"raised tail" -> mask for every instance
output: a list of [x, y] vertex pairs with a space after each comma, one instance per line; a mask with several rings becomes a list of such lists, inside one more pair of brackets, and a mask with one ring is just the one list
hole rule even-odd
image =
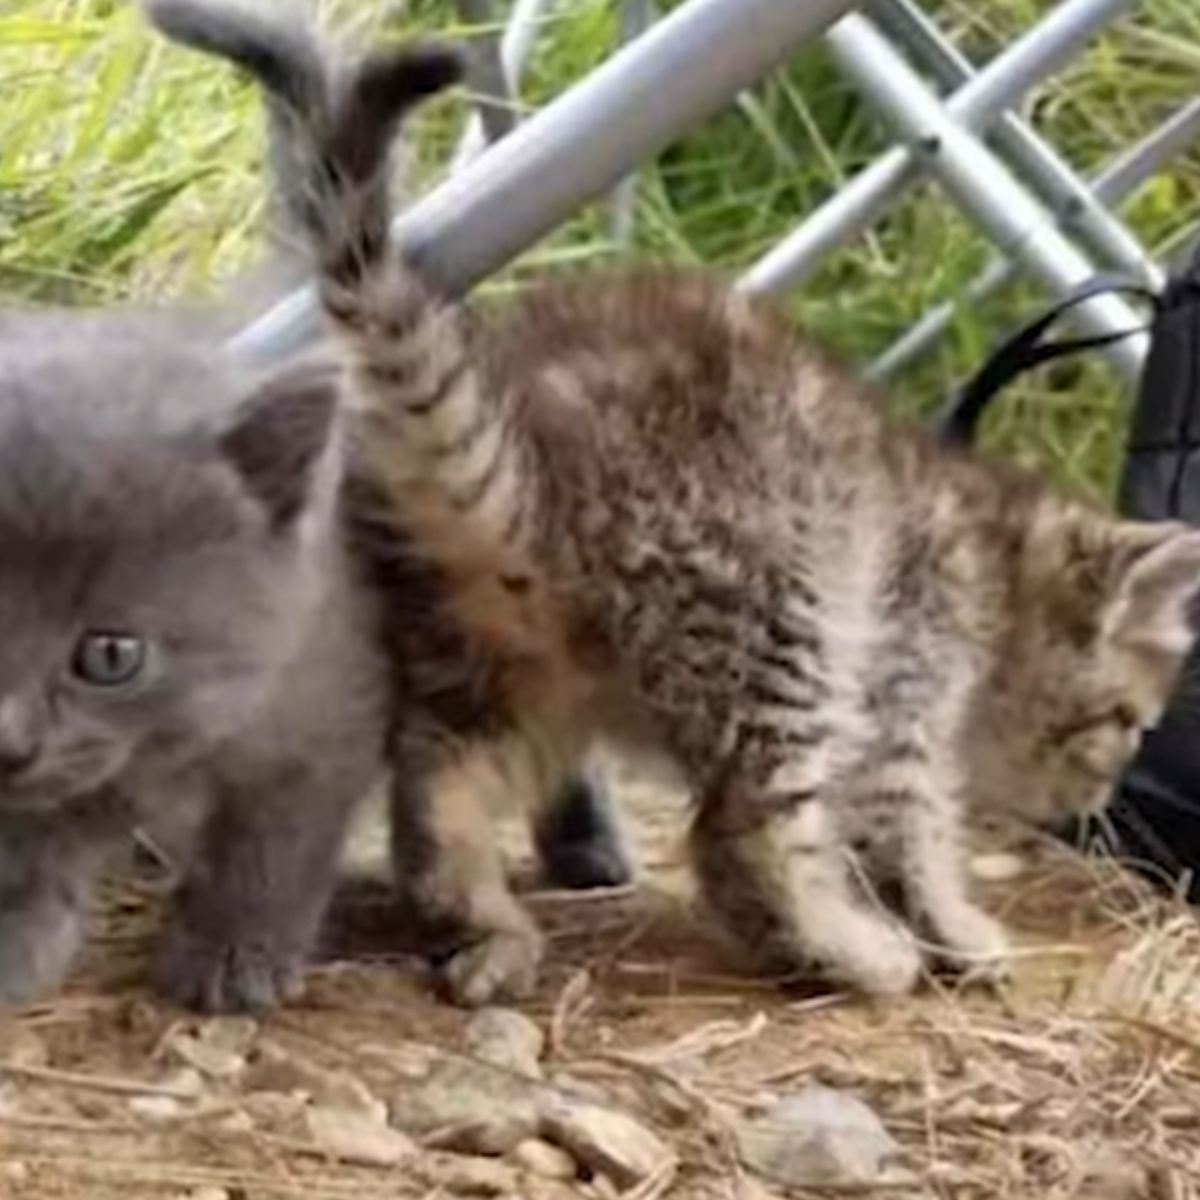
[[389, 244], [391, 147], [402, 116], [421, 100], [461, 78], [462, 62], [455, 50], [434, 43], [376, 49], [348, 63], [338, 63], [312, 29], [269, 21], [243, 8], [201, 0], [145, 0], [151, 18], [170, 38], [235, 62], [255, 77], [268, 95], [276, 153], [286, 155], [285, 174], [300, 185], [291, 189], [290, 220], [308, 239], [318, 273], [319, 295], [329, 322], [346, 349], [355, 406], [365, 410], [369, 431], [368, 448], [409, 520], [435, 519], [441, 535], [460, 536], [482, 550], [512, 548], [521, 522], [521, 455], [506, 397], [483, 395], [456, 307], [431, 293]]

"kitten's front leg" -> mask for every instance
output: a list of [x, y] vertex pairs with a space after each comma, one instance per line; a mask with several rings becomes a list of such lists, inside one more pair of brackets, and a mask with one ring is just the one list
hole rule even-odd
[[0, 1005], [23, 1004], [60, 984], [84, 940], [95, 881], [117, 833], [106, 818], [106, 803], [98, 797], [94, 808], [87, 812], [61, 812], [45, 817], [22, 815], [0, 818]]
[[467, 749], [454, 759], [425, 770], [412, 769], [425, 756], [420, 752], [400, 755], [392, 786], [392, 838], [394, 874], [402, 910], [420, 929], [433, 956], [442, 961], [442, 978], [453, 1001], [471, 1007], [527, 998], [535, 989], [542, 952], [542, 937], [535, 923], [509, 889], [489, 801], [505, 784], [492, 756], [484, 746]]
[[329, 765], [292, 762], [265, 777], [260, 775], [214, 784], [213, 806], [202, 832], [196, 857], [177, 897], [177, 915], [159, 964], [158, 980], [163, 992], [182, 1004], [206, 1011], [263, 1011], [294, 995], [332, 892], [349, 819], [370, 782], [356, 766], [336, 775]]
[[907, 795], [901, 819], [902, 882], [909, 909], [932, 933], [938, 944], [935, 950], [949, 965], [993, 978], [1006, 974], [1010, 941], [1002, 924], [981, 909], [970, 897], [961, 804], [952, 791], [933, 787]]
[[731, 930], [772, 969], [795, 971], [816, 967], [833, 980], [875, 995], [905, 994], [915, 986], [922, 964], [912, 935], [890, 914], [862, 903], [853, 884], [845, 848], [840, 845], [824, 800], [806, 794], [757, 813], [707, 808], [693, 828], [693, 858], [707, 896]]

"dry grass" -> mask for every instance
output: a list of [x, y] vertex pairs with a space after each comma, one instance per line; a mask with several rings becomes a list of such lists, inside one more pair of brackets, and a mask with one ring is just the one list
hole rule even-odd
[[[773, 1191], [738, 1167], [734, 1133], [743, 1117], [809, 1081], [849, 1091], [873, 1105], [902, 1149], [885, 1178], [858, 1194], [915, 1197], [1200, 1197], [1200, 930], [1193, 914], [1114, 865], [1037, 840], [1016, 847], [1026, 867], [1016, 880], [985, 886], [1022, 939], [1014, 982], [997, 992], [931, 981], [920, 997], [875, 1006], [832, 994], [785, 992], [743, 973], [698, 920], [677, 885], [678, 806], [643, 788], [635, 797], [646, 877], [640, 887], [589, 897], [542, 894], [532, 898], [552, 936], [551, 960], [542, 992], [529, 1010], [549, 1032], [549, 1074], [566, 1074], [643, 1119], [679, 1151], [681, 1167], [623, 1194], [631, 1199], [847, 1194], [855, 1189]], [[110, 896], [103, 935], [83, 973], [60, 998], [0, 1023], [0, 1083], [0, 1196], [17, 1200], [216, 1196], [245, 1199], [301, 1196], [339, 1200], [483, 1194], [558, 1197], [616, 1195], [602, 1184], [533, 1184], [512, 1169], [427, 1149], [397, 1169], [363, 1168], [326, 1160], [303, 1136], [249, 1121], [239, 1083], [221, 1080], [155, 1118], [145, 1098], [173, 1094], [162, 1045], [185, 1017], [152, 1003], [133, 983], [156, 917], [156, 903], [121, 887]], [[397, 1047], [413, 1042], [456, 1047], [467, 1017], [432, 1000], [413, 964], [370, 953], [369, 937], [313, 971], [305, 1001], [266, 1022], [261, 1033], [328, 1067], [351, 1071], [385, 1099], [407, 1084], [395, 1065]]]

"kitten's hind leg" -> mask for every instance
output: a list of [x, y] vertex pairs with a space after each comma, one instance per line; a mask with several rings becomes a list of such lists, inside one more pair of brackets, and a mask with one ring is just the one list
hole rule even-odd
[[592, 764], [567, 778], [547, 799], [534, 822], [534, 838], [546, 877], [553, 883], [566, 888], [585, 889], [620, 886], [632, 880], [634, 871], [605, 773], [597, 765]]
[[262, 774], [216, 784], [213, 807], [201, 833], [197, 855], [177, 897], [177, 914], [158, 967], [158, 984], [165, 993], [182, 1004], [205, 1011], [264, 1011], [295, 994], [332, 892], [351, 813], [370, 785], [370, 775], [348, 766], [334, 778], [332, 772], [295, 762], [281, 765], [265, 779]]
[[526, 998], [535, 989], [542, 951], [542, 938], [535, 923], [509, 889], [492, 812], [498, 791], [504, 788], [503, 774], [486, 747], [472, 747], [426, 771], [412, 771], [422, 754], [399, 754], [392, 787], [392, 843], [395, 881], [402, 908], [429, 942], [431, 955], [440, 961], [443, 981], [452, 1000], [469, 1007]]
[[922, 965], [917, 947], [908, 930], [881, 908], [870, 908], [860, 897], [851, 874], [846, 850], [840, 845], [824, 802], [815, 797], [799, 798], [776, 810], [746, 814], [722, 807], [705, 809], [692, 829], [693, 858], [706, 896], [734, 933], [772, 969], [800, 970], [816, 967], [833, 980], [875, 995], [903, 994], [914, 988]]

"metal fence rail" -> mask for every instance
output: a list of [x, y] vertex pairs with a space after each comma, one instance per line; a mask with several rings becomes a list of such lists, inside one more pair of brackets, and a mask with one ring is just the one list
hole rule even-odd
[[[1060, 297], [1100, 267], [1116, 267], [1155, 287], [1162, 273], [1111, 208], [1200, 135], [1200, 100], [1193, 101], [1136, 146], [1120, 154], [1093, 180], [1082, 179], [1013, 109], [1014, 105], [1131, 8], [1134, 0], [1066, 0], [983, 67], [976, 68], [911, 0], [689, 0], [657, 21], [653, 0], [621, 0], [621, 45], [605, 63], [542, 110], [519, 122], [519, 79], [555, 0], [513, 0], [503, 31], [493, 30], [473, 82], [481, 95], [460, 140], [449, 177], [399, 219], [395, 235], [435, 285], [462, 293], [543, 237], [584, 204], [611, 192], [613, 235], [627, 238], [635, 214], [629, 178], [637, 166], [731, 100], [822, 32], [837, 63], [894, 130], [898, 141], [743, 274], [737, 286], [752, 293], [798, 287], [824, 257], [881, 219], [918, 177], [932, 176], [1000, 253], [958, 301], [972, 304], [1021, 269], [1038, 279], [1052, 296]], [[234, 351], [261, 362], [285, 355], [315, 333], [312, 290], [302, 288], [233, 339]], [[927, 313], [866, 371], [877, 378], [893, 373], [932, 345], [954, 316], [953, 300]], [[1139, 318], [1122, 298], [1105, 297], [1080, 307], [1075, 318], [1091, 333], [1135, 328]], [[1134, 337], [1104, 349], [1126, 381], [1138, 378], [1145, 352], [1145, 337]], [[493, 0], [455, 0], [464, 18], [481, 24], [494, 20]], [[916, 71], [918, 65], [946, 92], [939, 96]]]
[[[851, 0], [689, 0], [563, 95], [458, 172], [402, 216], [395, 234], [436, 285], [453, 292], [464, 291], [546, 234], [581, 205], [613, 188], [638, 165], [760, 78], [849, 9]], [[316, 313], [310, 288], [286, 299], [233, 340], [234, 352], [265, 361], [290, 351], [312, 334]]]

